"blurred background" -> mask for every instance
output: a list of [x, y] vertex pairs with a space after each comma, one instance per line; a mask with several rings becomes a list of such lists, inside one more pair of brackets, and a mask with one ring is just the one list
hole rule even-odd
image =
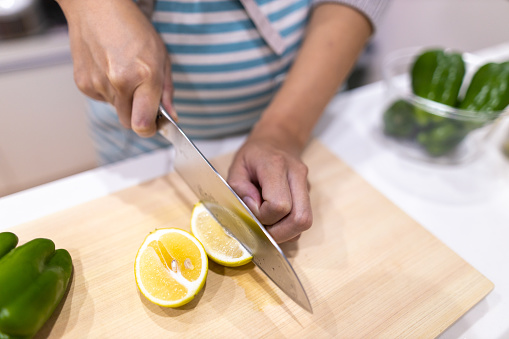
[[[0, 0], [0, 124], [0, 197], [9, 194], [97, 167], [91, 140], [88, 135], [85, 99], [75, 86], [65, 20], [57, 4], [52, 0]], [[454, 48], [464, 52], [473, 52], [509, 41], [509, 0], [392, 0], [375, 36], [361, 58], [348, 83], [348, 90], [381, 80], [381, 62], [387, 54], [399, 48], [421, 46], [440, 46]]]

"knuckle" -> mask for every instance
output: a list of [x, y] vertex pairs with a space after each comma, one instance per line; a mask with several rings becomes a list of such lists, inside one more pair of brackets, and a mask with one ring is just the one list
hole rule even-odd
[[127, 68], [123, 67], [115, 67], [110, 69], [108, 74], [108, 78], [112, 86], [118, 89], [123, 89], [127, 88], [130, 81], [129, 71]]
[[102, 80], [100, 76], [96, 74], [93, 74], [90, 78], [91, 87], [96, 91], [100, 92], [101, 93], [105, 92], [105, 88]]
[[298, 163], [297, 167], [299, 171], [302, 175], [307, 177], [308, 173], [309, 173], [309, 169], [307, 165], [301, 162]]
[[154, 79], [161, 73], [160, 70], [162, 71], [162, 65], [154, 58], [146, 58], [142, 60], [141, 59], [137, 61], [134, 67], [134, 71], [133, 73], [138, 80], [143, 81]]
[[294, 220], [294, 225], [295, 223], [297, 229], [301, 232], [305, 231], [311, 228], [313, 220], [312, 213], [309, 211], [302, 211], [295, 215]]
[[81, 91], [86, 94], [91, 93], [89, 92], [93, 91], [93, 87], [92, 82], [89, 76], [85, 73], [79, 71], [75, 71], [77, 72], [74, 72], [74, 78], [76, 85], [80, 91]]
[[159, 78], [158, 64], [151, 60], [139, 60], [133, 65], [116, 65], [108, 70], [108, 78], [113, 87], [120, 91], [126, 92], [124, 91], [132, 90], [141, 83], [149, 82], [150, 83], [158, 82]]
[[299, 160], [296, 160], [292, 162], [292, 166], [291, 166], [294, 172], [295, 173], [300, 177], [307, 177], [309, 172], [308, 166], [306, 164]]
[[292, 208], [291, 202], [287, 201], [279, 200], [281, 201], [274, 202], [272, 205], [272, 210], [273, 210], [275, 214], [282, 216], [286, 215], [290, 213]]

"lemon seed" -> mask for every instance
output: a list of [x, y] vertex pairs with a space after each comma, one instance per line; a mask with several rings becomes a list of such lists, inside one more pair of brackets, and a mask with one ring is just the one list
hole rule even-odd
[[186, 269], [192, 269], [195, 267], [192, 264], [191, 260], [188, 258], [186, 258], [184, 262], [184, 265]]
[[176, 274], [178, 270], [178, 265], [176, 260], [172, 260], [171, 265], [172, 272], [173, 270]]

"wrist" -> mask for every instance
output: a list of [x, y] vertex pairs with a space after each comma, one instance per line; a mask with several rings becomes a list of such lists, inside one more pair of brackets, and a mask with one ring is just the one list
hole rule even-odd
[[80, 18], [81, 14], [85, 14], [83, 10], [86, 6], [91, 7], [94, 0], [81, 1], [69, 0], [55, 0], [61, 9], [68, 23], [69, 24], [74, 23], [74, 21]]
[[[314, 101], [310, 95], [301, 94], [300, 96], [290, 90], [282, 89], [276, 96], [271, 103], [266, 109], [253, 129], [254, 133], [269, 135], [270, 138], [276, 140], [280, 143], [284, 144], [287, 142], [292, 144], [300, 153], [304, 150], [311, 136], [314, 126], [321, 115], [322, 107], [319, 105], [309, 104]], [[287, 89], [292, 87], [288, 85]]]
[[285, 149], [295, 155], [300, 156], [308, 142], [310, 133], [289, 121], [290, 120], [271, 119], [269, 114], [267, 119], [263, 117], [254, 126], [249, 137], [251, 139], [260, 139], [273, 145], [279, 148]]
[[55, 0], [62, 10], [68, 22], [78, 20], [82, 16], [91, 13], [95, 15], [102, 13], [111, 13], [111, 10], [120, 5], [124, 3], [129, 6], [128, 2], [132, 2], [136, 6], [133, 1], [125, 0], [110, 0], [106, 1], [102, 0], [88, 0], [84, 1], [68, 0]]

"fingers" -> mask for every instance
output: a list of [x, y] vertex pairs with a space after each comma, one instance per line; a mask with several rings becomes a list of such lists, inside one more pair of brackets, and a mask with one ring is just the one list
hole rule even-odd
[[289, 214], [279, 221], [268, 228], [268, 231], [278, 243], [289, 241], [296, 241], [301, 233], [309, 229], [312, 224], [312, 214], [311, 203], [309, 193], [309, 185], [307, 179], [307, 168], [304, 164], [294, 165], [292, 172], [289, 173], [288, 181], [292, 197], [292, 208]]
[[97, 60], [93, 58], [89, 49], [85, 48], [78, 48], [81, 57], [76, 59], [74, 70], [74, 76], [77, 86], [84, 94], [93, 99], [111, 103], [116, 109], [119, 120], [123, 127], [127, 128], [131, 128], [132, 94], [132, 89], [129, 88], [129, 82], [128, 73], [120, 69], [116, 69], [108, 74], [103, 71], [101, 65], [101, 60]]
[[[156, 120], [159, 104], [164, 99], [166, 106], [171, 107], [172, 93], [171, 71], [168, 67], [163, 87], [163, 76], [154, 72], [155, 74], [141, 67], [141, 71], [123, 69], [111, 70], [109, 74], [99, 76], [100, 72], [91, 72], [88, 77], [89, 78], [87, 86], [82, 89], [85, 94], [95, 99], [109, 102], [115, 107], [119, 120], [123, 127], [130, 128], [139, 135], [143, 137], [152, 137], [157, 131]], [[165, 94], [163, 99], [163, 90], [165, 90]], [[148, 76], [142, 73], [148, 73]]]
[[113, 104], [117, 112], [118, 117], [120, 122], [124, 128], [130, 129], [132, 127], [131, 123], [132, 101], [132, 95], [128, 94], [123, 95], [117, 95], [113, 101]]
[[233, 162], [228, 175], [228, 182], [260, 221], [265, 226], [276, 242], [297, 241], [301, 233], [311, 227], [312, 219], [311, 204], [309, 194], [309, 183], [307, 179], [308, 169], [300, 160], [278, 154], [266, 155], [262, 156], [262, 152], [258, 153], [256, 149], [248, 147], [240, 150]]
[[[151, 24], [142, 14], [137, 6], [126, 5], [115, 12], [111, 25], [101, 25], [104, 21], [78, 17], [74, 17], [73, 23], [69, 29], [71, 38], [71, 44], [75, 73], [75, 81], [81, 91], [86, 95], [94, 99], [108, 102], [115, 107], [120, 123], [126, 128], [132, 128], [134, 132], [143, 137], [149, 137], [154, 135], [157, 129], [156, 118], [159, 106], [161, 102], [176, 119], [176, 114], [172, 108], [173, 86], [171, 76], [171, 62], [164, 43]], [[109, 2], [103, 3], [105, 7], [99, 14], [110, 13]], [[126, 27], [125, 22], [131, 23]]]
[[131, 126], [134, 132], [143, 137], [151, 137], [157, 132], [156, 120], [160, 99], [161, 101], [161, 87], [147, 84], [141, 84], [135, 91], [133, 95]]
[[[92, 99], [100, 101], [107, 101], [107, 98], [104, 96], [105, 92], [96, 88], [100, 82], [101, 77], [96, 64], [88, 48], [84, 48], [78, 44], [75, 48], [74, 54], [80, 55], [80, 58], [75, 58], [74, 63], [74, 79], [77, 86], [80, 91]], [[98, 87], [104, 87], [102, 84]]]
[[261, 196], [258, 188], [255, 183], [252, 182], [256, 180], [251, 177], [248, 170], [244, 165], [243, 161], [236, 158], [233, 162], [230, 168], [227, 180], [230, 185], [233, 189], [239, 196], [258, 219], [260, 218], [259, 209], [261, 202]]
[[293, 202], [288, 180], [288, 164], [285, 158], [280, 155], [273, 155], [266, 161], [261, 162], [256, 173], [261, 189], [262, 199], [262, 203], [260, 207], [260, 221], [265, 225], [273, 225], [290, 213], [292, 209]]
[[[79, 75], [75, 77], [77, 85], [82, 92], [95, 100], [106, 101], [110, 103], [115, 107], [119, 120], [123, 127], [128, 128], [132, 128], [134, 132], [143, 137], [149, 137], [154, 135], [156, 131], [156, 118], [160, 101], [161, 101], [163, 88], [162, 81], [159, 77], [147, 80], [136, 87], [134, 87], [139, 80], [133, 80], [127, 77], [120, 79], [114, 76], [107, 77], [98, 72], [91, 71], [87, 76]], [[170, 94], [166, 94], [164, 98], [167, 107], [171, 107], [171, 79], [165, 87]]]

